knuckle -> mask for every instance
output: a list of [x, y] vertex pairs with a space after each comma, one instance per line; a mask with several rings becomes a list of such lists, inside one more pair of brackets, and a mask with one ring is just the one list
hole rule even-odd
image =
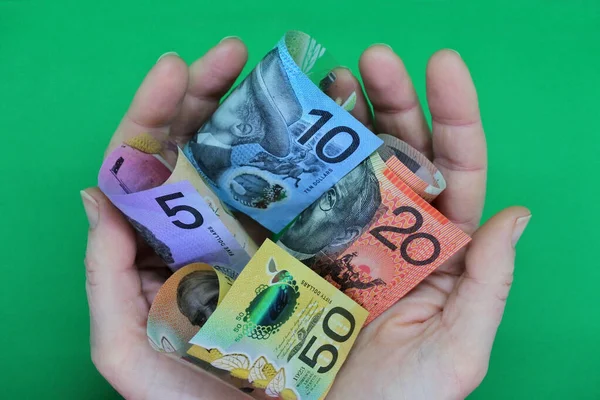
[[202, 88], [195, 93], [191, 93], [196, 99], [203, 100], [212, 97], [221, 91], [225, 82], [228, 83], [234, 81], [236, 76], [233, 75], [230, 67], [226, 65], [213, 63], [204, 66], [203, 72], [207, 79], [202, 79]]
[[514, 280], [514, 277], [513, 273], [509, 273], [501, 279], [500, 284], [500, 285], [497, 291], [496, 296], [499, 301], [503, 303], [506, 303], [510, 290]]
[[227, 65], [214, 63], [209, 66], [209, 73], [212, 78], [219, 80], [227, 80], [231, 79], [231, 70]]
[[97, 273], [98, 269], [98, 265], [96, 261], [95, 262], [93, 257], [86, 257], [84, 260], [85, 269], [86, 273], [86, 280], [89, 286], [93, 287], [97, 285], [98, 284]]
[[514, 281], [514, 274], [512, 273], [508, 273], [503, 282], [504, 286], [507, 290], [511, 287]]

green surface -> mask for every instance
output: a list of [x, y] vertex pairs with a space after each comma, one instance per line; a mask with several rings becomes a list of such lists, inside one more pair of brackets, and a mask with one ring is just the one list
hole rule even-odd
[[78, 190], [94, 184], [105, 146], [144, 75], [162, 53], [175, 50], [189, 63], [226, 35], [239, 35], [250, 47], [249, 70], [287, 29], [301, 29], [313, 35], [332, 50], [339, 61], [357, 71], [357, 58], [366, 45], [387, 41], [403, 58], [423, 99], [424, 70], [428, 57], [436, 50], [447, 46], [458, 50], [470, 66], [479, 91], [490, 156], [489, 182], [485, 218], [506, 206], [521, 203], [530, 207], [534, 217], [518, 248], [516, 279], [493, 351], [488, 375], [472, 399], [599, 399], [600, 311], [597, 226], [600, 222], [597, 206], [600, 135], [596, 118], [600, 104], [600, 3], [596, 0], [447, 1], [435, 0], [344, 2], [307, 1], [297, 2], [120, 1], [94, 2], [0, 1], [0, 118], [4, 150], [1, 159], [3, 224], [0, 233], [3, 257], [4, 286], [0, 293], [0, 327], [1, 351], [0, 398], [54, 398], [101, 399], [118, 397], [95, 370], [90, 360], [88, 342], [89, 332], [83, 266], [86, 226]]

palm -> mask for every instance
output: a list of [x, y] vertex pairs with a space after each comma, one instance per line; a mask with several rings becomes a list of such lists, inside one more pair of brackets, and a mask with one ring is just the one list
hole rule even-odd
[[[456, 393], [465, 392], [477, 383], [463, 381], [455, 375], [455, 366], [449, 333], [441, 323], [446, 302], [464, 267], [462, 254], [461, 260], [453, 259], [435, 272], [389, 310], [362, 331], [347, 362], [337, 378], [338, 385], [329, 395], [333, 398], [347, 398], [360, 392], [367, 398], [380, 393], [383, 387], [390, 398], [398, 398], [399, 393], [405, 398], [416, 398], [415, 394], [428, 393], [424, 398], [443, 398], [428, 383], [435, 380], [448, 396], [450, 389]], [[170, 274], [170, 270], [152, 252], [146, 245], [140, 243], [137, 259], [141, 287], [139, 317], [142, 322], [136, 329], [134, 341], [127, 346], [136, 353], [131, 359], [145, 358], [144, 366], [135, 366], [135, 379], [142, 384], [157, 398], [173, 398], [176, 392], [179, 399], [196, 398], [199, 392], [207, 393], [207, 384], [197, 378], [199, 372], [152, 350], [145, 339], [145, 318], [158, 291]], [[160, 377], [160, 381], [142, 382], [143, 377], [149, 376]], [[119, 341], [125, 342], [133, 337], [129, 331]], [[231, 392], [231, 396], [245, 398], [243, 394]], [[218, 390], [221, 383], [216, 381], [212, 384]], [[431, 354], [430, 358], [423, 358], [419, 354]], [[370, 382], [366, 386], [355, 382]], [[181, 387], [185, 387], [187, 392], [181, 393]], [[212, 380], [207, 374], [204, 379]], [[420, 376], [424, 379], [414, 379]]]
[[[462, 398], [476, 387], [485, 374], [491, 343], [500, 320], [512, 273], [510, 265], [513, 255], [510, 237], [516, 215], [525, 213], [521, 208], [504, 211], [477, 231], [469, 248], [457, 254], [392, 307], [363, 329], [328, 395], [333, 398]], [[373, 131], [396, 135], [431, 158], [445, 176], [449, 188], [436, 200], [436, 208], [467, 233], [472, 235], [479, 224], [485, 194], [486, 152], [475, 91], [468, 72], [458, 56], [448, 51], [439, 52], [431, 60], [427, 70], [428, 99], [433, 121], [433, 140], [414, 89], [401, 61], [387, 48], [375, 45], [361, 56], [360, 67], [367, 94], [373, 106], [372, 114], [358, 81], [347, 69], [336, 70], [338, 78], [328, 94], [335, 98], [337, 93], [349, 93], [348, 88], [356, 89], [358, 98], [353, 115]], [[92, 322], [92, 356], [99, 370], [126, 398], [245, 398], [244, 394], [224, 385], [211, 376], [152, 350], [146, 339], [146, 320], [151, 303], [170, 272], [151, 250], [137, 239], [124, 219], [104, 199], [101, 208], [114, 221], [105, 224], [103, 233], [91, 231], [87, 254], [88, 292]], [[247, 57], [245, 48], [239, 40], [231, 39], [221, 43], [189, 68], [176, 56], [165, 57], [149, 73], [109, 145], [109, 149], [126, 139], [143, 132], [166, 132], [183, 144], [216, 109], [220, 98], [229, 88], [242, 69]], [[492, 256], [507, 262], [501, 271], [491, 271], [485, 267]], [[257, 225], [246, 222], [254, 233]], [[501, 240], [510, 244], [490, 245]]]
[[[376, 397], [381, 398], [461, 398], [472, 390], [477, 383], [456, 375], [457, 355], [452, 347], [451, 334], [442, 321], [446, 304], [450, 293], [458, 281], [458, 275], [440, 271], [436, 271], [385, 313], [362, 331], [350, 356], [336, 380], [336, 387], [341, 393], [332, 392], [332, 398], [346, 398], [352, 393], [358, 398]], [[453, 263], [452, 269], [459, 269], [459, 265]]]

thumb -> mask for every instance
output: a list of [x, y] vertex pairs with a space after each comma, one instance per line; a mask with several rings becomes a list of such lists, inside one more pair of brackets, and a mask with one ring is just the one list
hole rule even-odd
[[92, 359], [98, 370], [124, 398], [140, 398], [161, 399], [174, 397], [194, 399], [223, 398], [231, 399], [242, 398], [239, 391], [228, 386], [206, 372], [200, 372], [161, 356], [151, 348], [146, 337], [146, 324], [148, 312], [148, 304], [142, 293], [140, 276], [134, 264], [136, 252], [136, 242], [133, 230], [124, 217], [101, 192], [98, 188], [81, 191], [84, 207], [90, 223], [86, 261], [86, 285], [90, 310], [92, 339], [91, 344]]
[[114, 354], [118, 344], [124, 340], [123, 332], [135, 332], [136, 337], [145, 337], [145, 318], [147, 314], [147, 304], [141, 293], [141, 284], [138, 272], [134, 265], [136, 250], [136, 243], [133, 231], [125, 219], [97, 187], [81, 192], [84, 207], [90, 224], [85, 262], [86, 270], [86, 287], [90, 311], [92, 358], [99, 369], [104, 365], [113, 363], [118, 355]]
[[475, 232], [472, 242], [467, 251], [465, 271], [449, 298], [442, 317], [451, 334], [455, 341], [453, 345], [459, 353], [456, 359], [463, 360], [465, 365], [459, 366], [473, 373], [485, 375], [493, 342], [504, 311], [506, 301], [513, 279], [515, 252], [515, 246], [526, 227], [531, 217], [530, 211], [522, 207], [511, 207], [497, 214]]

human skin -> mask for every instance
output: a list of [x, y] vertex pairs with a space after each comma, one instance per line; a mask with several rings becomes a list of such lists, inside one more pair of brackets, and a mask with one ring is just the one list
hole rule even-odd
[[[500, 323], [513, 277], [515, 246], [530, 218], [530, 212], [522, 207], [511, 207], [500, 212], [479, 227], [484, 202], [487, 164], [486, 146], [475, 89], [466, 65], [457, 53], [445, 49], [432, 55], [427, 67], [427, 100], [432, 118], [432, 130], [428, 125], [410, 78], [400, 58], [388, 46], [376, 45], [362, 53], [359, 64], [366, 95], [348, 70], [338, 73], [337, 86], [354, 85], [359, 95], [353, 115], [375, 132], [383, 132], [397, 136], [430, 157], [443, 174], [448, 186], [433, 205], [474, 239], [467, 248], [456, 254], [392, 307], [363, 329], [328, 395], [328, 399], [463, 399], [478, 386], [486, 374], [493, 342]], [[93, 363], [112, 386], [127, 399], [242, 399], [248, 396], [205, 373], [196, 371], [153, 350], [146, 339], [146, 322], [150, 304], [168, 274], [168, 270], [136, 236], [130, 225], [96, 187], [81, 192], [90, 225], [85, 263], [91, 323], [91, 350]], [[168, 133], [176, 140], [184, 144], [210, 116], [247, 61], [246, 47], [237, 38], [225, 39], [189, 67], [176, 55], [163, 56], [147, 75], [110, 142], [109, 150], [125, 139], [143, 132]], [[374, 106], [372, 114], [367, 104], [365, 94]]]

